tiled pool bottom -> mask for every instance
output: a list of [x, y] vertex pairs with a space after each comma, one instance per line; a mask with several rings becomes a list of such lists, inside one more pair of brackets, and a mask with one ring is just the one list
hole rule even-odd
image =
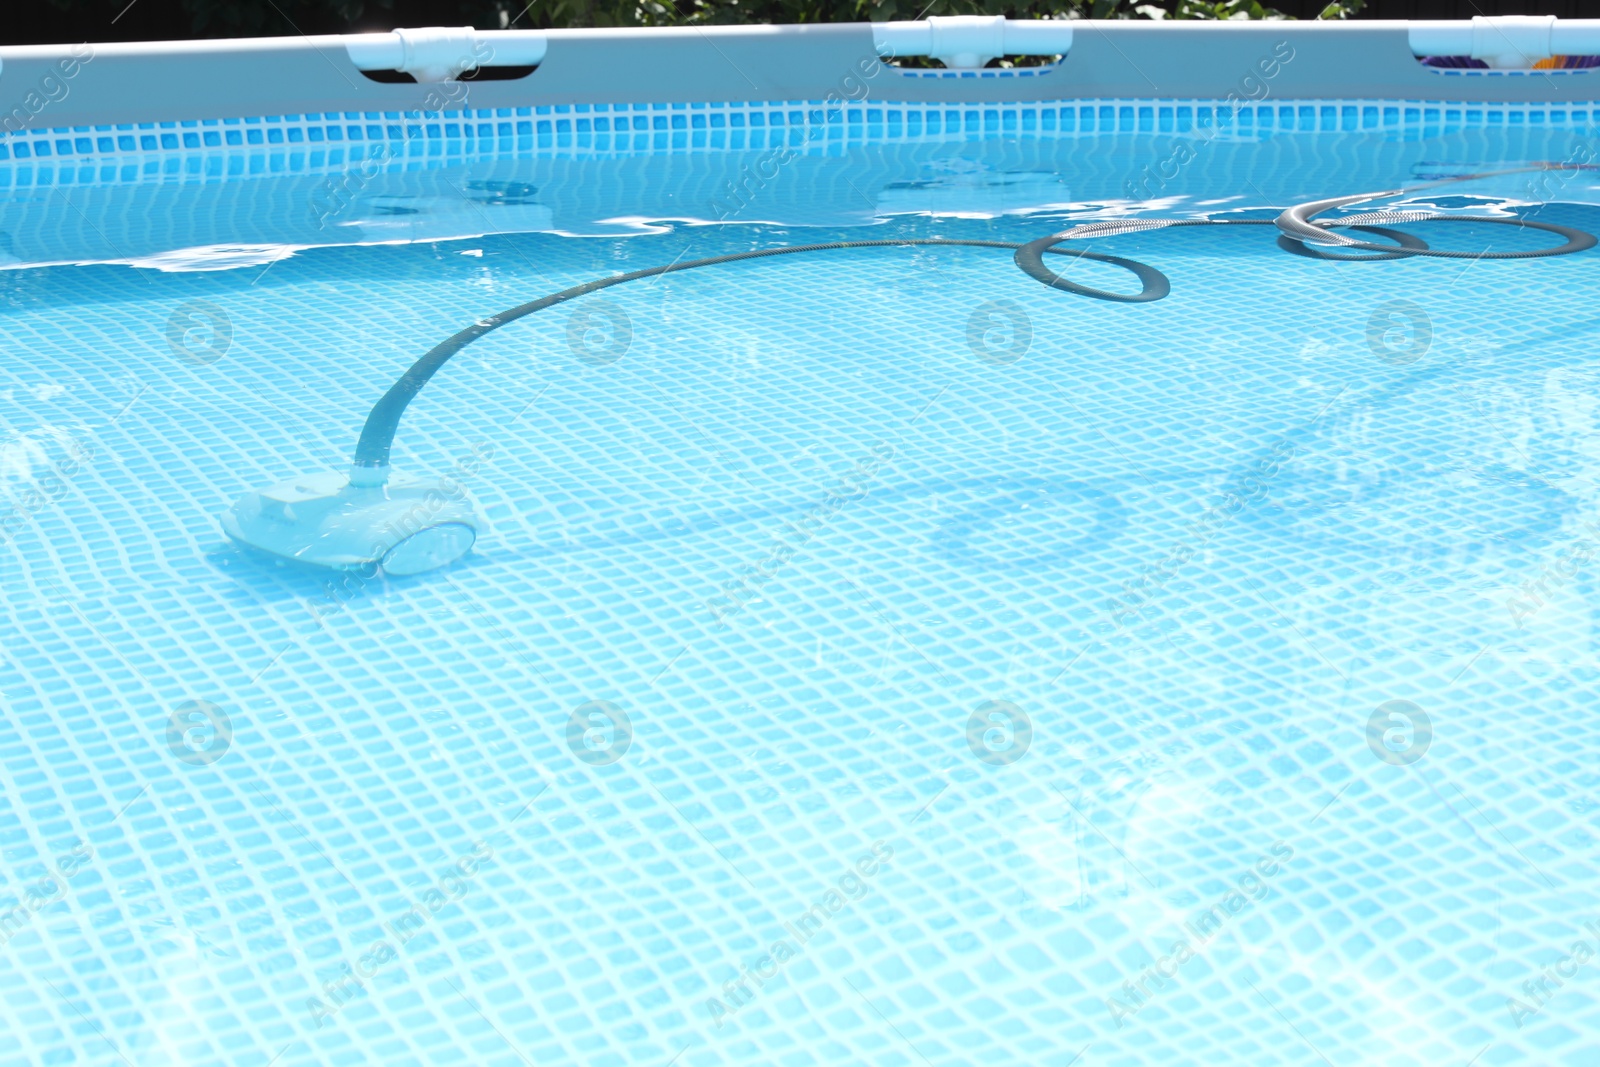
[[[189, 274], [84, 266], [8, 275], [4, 477], [28, 514], [0, 559], [0, 829], [8, 912], [0, 923], [0, 1063], [303, 1064], [1589, 1064], [1600, 1039], [1595, 821], [1594, 577], [1596, 253], [1530, 262], [1323, 264], [1283, 254], [1260, 228], [1131, 235], [1094, 247], [1155, 265], [1173, 280], [1167, 301], [1118, 306], [1044, 289], [993, 249], [835, 252], [675, 275], [604, 293], [607, 312], [555, 309], [483, 339], [432, 384], [403, 424], [396, 466], [417, 473], [462, 469], [494, 530], [463, 565], [414, 579], [342, 582], [266, 565], [222, 543], [214, 518], [243, 489], [343, 463], [368, 407], [411, 358], [476, 317], [605, 273], [771, 244], [861, 237], [861, 230], [666, 226], [662, 234], [604, 241], [525, 234], [402, 246], [316, 249], [247, 269]], [[1060, 227], [1059, 218], [937, 219], [887, 220], [869, 235], [1027, 240]], [[1405, 180], [1402, 175], [1328, 174], [1325, 196]], [[1556, 204], [1538, 217], [1600, 230], [1592, 208]], [[1521, 239], [1460, 226], [1429, 231], [1436, 243]], [[1112, 268], [1083, 267], [1090, 284], [1126, 285]]]

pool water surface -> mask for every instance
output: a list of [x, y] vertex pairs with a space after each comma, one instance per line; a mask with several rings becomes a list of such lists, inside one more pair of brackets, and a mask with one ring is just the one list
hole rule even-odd
[[[979, 138], [809, 152], [773, 171], [756, 151], [584, 159], [525, 153], [387, 169], [328, 201], [328, 174], [87, 183], [38, 176], [6, 186], [0, 421], [0, 997], [0, 1062], [32, 1064], [1213, 1065], [1592, 1064], [1600, 1039], [1596, 537], [1600, 537], [1600, 250], [1549, 258], [1326, 262], [1286, 253], [1271, 225], [1145, 230], [1083, 245], [1160, 270], [1172, 293], [1147, 304], [1102, 301], [1040, 285], [1002, 248], [914, 245], [814, 252], [665, 273], [545, 310], [483, 337], [438, 374], [401, 424], [395, 469], [458, 479], [490, 526], [469, 557], [409, 579], [284, 565], [228, 542], [217, 519], [241, 493], [304, 473], [344, 470], [368, 409], [414, 358], [485, 315], [612, 273], [762, 248], [855, 240], [1028, 242], [1085, 221], [1135, 217], [1272, 218], [1292, 203], [1511, 170], [1366, 204], [1527, 218], [1600, 234], [1594, 171], [1517, 169], [1571, 159], [1586, 130], [1521, 128], [1420, 134], [1267, 132], [1204, 144], [1173, 169], [1175, 134]], [[1560, 238], [1503, 224], [1418, 222], [1398, 229], [1468, 253], [1546, 248]], [[1089, 286], [1135, 292], [1126, 270], [1057, 256], [1050, 266]]]

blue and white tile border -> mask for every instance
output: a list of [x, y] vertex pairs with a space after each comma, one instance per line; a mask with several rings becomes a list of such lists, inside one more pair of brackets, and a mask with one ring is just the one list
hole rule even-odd
[[1373, 132], [1410, 140], [1467, 129], [1534, 128], [1586, 129], [1600, 121], [1600, 102], [1551, 106], [1520, 104], [1489, 105], [1415, 101], [1317, 100], [1266, 102], [1228, 112], [1222, 101], [1123, 99], [955, 106], [864, 101], [830, 106], [818, 101], [687, 104], [581, 104], [436, 112], [344, 112], [51, 129], [0, 136], [0, 190], [10, 185], [115, 183], [155, 180], [224, 180], [248, 175], [332, 172], [377, 155], [395, 169], [501, 156], [570, 158], [758, 150], [785, 145], [822, 153], [856, 145], [1006, 137], [1072, 138], [1108, 134], [1182, 135], [1191, 131], [1230, 128], [1230, 137], [1247, 140], [1288, 132]]

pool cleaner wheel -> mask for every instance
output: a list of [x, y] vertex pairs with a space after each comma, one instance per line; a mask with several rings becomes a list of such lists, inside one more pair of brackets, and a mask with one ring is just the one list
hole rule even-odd
[[421, 530], [395, 545], [380, 559], [380, 566], [387, 573], [400, 576], [422, 573], [445, 565], [459, 558], [471, 549], [477, 537], [477, 528], [471, 524], [459, 522], [448, 522], [434, 525]]
[[356, 467], [349, 475], [330, 472], [307, 475], [244, 494], [221, 519], [224, 532], [234, 541], [288, 560], [340, 570], [381, 571], [398, 576], [415, 574], [446, 565], [467, 553], [485, 527], [459, 483], [448, 479], [426, 479]]

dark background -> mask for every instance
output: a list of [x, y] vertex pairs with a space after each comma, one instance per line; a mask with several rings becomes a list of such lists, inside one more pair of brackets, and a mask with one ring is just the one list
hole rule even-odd
[[[182, 39], [204, 37], [342, 33], [392, 29], [396, 26], [473, 25], [479, 28], [671, 24], [689, 21], [703, 23], [855, 21], [916, 17], [925, 10], [932, 14], [989, 13], [1025, 17], [1072, 9], [1097, 17], [1138, 17], [1133, 8], [1150, 0], [935, 0], [931, 6], [899, 0], [672, 0], [538, 0], [525, 8], [526, 0], [131, 0], [29, 0], [5, 0], [0, 18], [0, 44], [20, 44]], [[1600, 0], [1366, 0], [1356, 19], [1469, 18], [1477, 14], [1552, 14], [1563, 17], [1600, 17]], [[1156, 0], [1158, 6], [1193, 17], [1242, 10], [1261, 15], [1259, 0]], [[1272, 7], [1297, 18], [1316, 17], [1328, 0], [1276, 0]]]
[[[1506, 15], [1510, 14], [1551, 15], [1566, 18], [1600, 18], [1600, 0], [1476, 0], [1370, 0], [1366, 9], [1355, 17], [1393, 19], [1469, 19], [1476, 15]], [[1292, 14], [1301, 14], [1293, 9], [1294, 5], [1280, 5], [1281, 9]]]

